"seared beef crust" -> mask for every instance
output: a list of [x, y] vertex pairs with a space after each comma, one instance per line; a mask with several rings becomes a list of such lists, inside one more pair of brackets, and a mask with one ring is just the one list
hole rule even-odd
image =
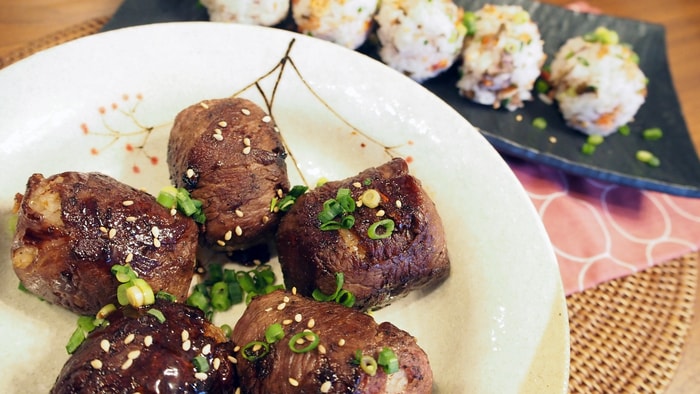
[[[286, 288], [296, 287], [301, 294], [309, 296], [317, 288], [327, 294], [332, 294], [336, 288], [335, 273], [342, 272], [345, 278], [344, 288], [356, 296], [356, 307], [362, 310], [377, 309], [417, 288], [441, 282], [448, 276], [450, 266], [441, 219], [433, 202], [422, 187], [420, 181], [408, 173], [407, 163], [403, 159], [397, 158], [376, 168], [370, 168], [353, 177], [343, 180], [330, 182], [301, 196], [281, 221], [277, 234], [277, 248]], [[358, 207], [354, 212], [355, 224], [349, 229], [322, 231], [318, 217], [326, 200], [335, 198], [339, 188], [348, 188], [356, 201], [366, 189], [376, 189], [382, 197], [377, 208]], [[370, 239], [367, 234], [369, 226], [378, 221], [387, 218], [394, 220], [395, 228], [390, 237], [383, 239]]]
[[[414, 337], [388, 322], [377, 324], [371, 316], [353, 309], [331, 302], [320, 302], [284, 291], [277, 291], [270, 294], [254, 298], [234, 328], [232, 338], [241, 348], [253, 341], [265, 341], [265, 330], [272, 324], [279, 323], [283, 327], [284, 337], [271, 345], [268, 354], [256, 360], [251, 361], [243, 357], [240, 350], [236, 355], [238, 372], [243, 393], [374, 393], [431, 393], [433, 377], [426, 353], [418, 346]], [[362, 370], [354, 360], [357, 350], [376, 359], [380, 351], [386, 347], [392, 349], [399, 361], [399, 371], [388, 375], [380, 366], [375, 376], [371, 376]], [[305, 353], [294, 353], [288, 344], [294, 334], [310, 330], [319, 336], [319, 346]], [[309, 343], [295, 345], [301, 349]]]
[[[51, 391], [52, 394], [95, 393], [233, 393], [239, 384], [234, 365], [228, 359], [235, 346], [226, 338], [221, 330], [205, 319], [201, 310], [179, 303], [159, 300], [153, 306], [137, 309], [125, 307], [107, 316], [108, 326], [94, 330], [71, 356], [62, 369]], [[200, 375], [193, 361], [196, 356], [205, 357], [207, 371]], [[153, 308], [163, 313], [165, 319], [162, 323], [153, 315], [148, 313]]]
[[206, 100], [188, 107], [177, 115], [171, 131], [168, 147], [168, 161], [171, 180], [177, 187], [184, 187], [191, 191], [192, 197], [202, 201], [206, 220], [203, 230], [203, 244], [219, 250], [228, 251], [246, 248], [270, 239], [279, 221], [279, 214], [270, 210], [272, 199], [288, 191], [289, 185], [285, 161], [286, 153], [280, 137], [270, 116], [254, 103], [246, 99], [228, 98], [222, 99]]
[[13, 267], [22, 284], [30, 291], [47, 301], [64, 307], [79, 314], [95, 314], [104, 305], [116, 302], [116, 289], [119, 284], [110, 270], [112, 265], [127, 263], [157, 291], [164, 290], [182, 300], [186, 299], [194, 271], [198, 231], [194, 221], [179, 214], [174, 215], [156, 202], [153, 196], [124, 184], [104, 174], [92, 173], [65, 172], [48, 178], [36, 173], [29, 178], [25, 194], [20, 197], [17, 227], [11, 250]]

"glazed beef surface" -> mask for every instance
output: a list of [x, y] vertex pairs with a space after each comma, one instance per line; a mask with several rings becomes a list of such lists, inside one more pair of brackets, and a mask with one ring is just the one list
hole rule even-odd
[[[107, 316], [108, 326], [94, 330], [71, 356], [62, 369], [51, 391], [52, 394], [75, 393], [234, 393], [239, 384], [235, 369], [229, 358], [234, 346], [224, 335], [220, 329], [207, 321], [199, 310], [180, 303], [158, 300], [153, 306], [137, 309], [126, 307]], [[148, 313], [153, 308], [163, 313], [165, 319], [162, 323], [153, 315]], [[202, 357], [206, 367], [197, 367], [194, 362], [195, 357]]]
[[176, 185], [190, 190], [192, 197], [201, 200], [206, 218], [203, 234], [204, 243], [215, 249], [228, 251], [242, 249], [265, 241], [271, 237], [278, 223], [278, 214], [270, 210], [271, 200], [288, 191], [289, 185], [285, 161], [286, 153], [278, 133], [275, 129], [271, 117], [254, 103], [244, 99], [230, 98], [224, 99], [206, 100], [185, 109], [178, 114], [171, 131], [168, 147], [168, 161], [171, 179]]
[[[448, 276], [450, 266], [441, 219], [433, 202], [422, 187], [420, 181], [408, 173], [407, 162], [398, 158], [376, 168], [370, 168], [353, 177], [339, 181], [329, 182], [299, 198], [281, 221], [277, 234], [277, 248], [286, 288], [296, 287], [301, 294], [309, 295], [317, 288], [327, 294], [332, 294], [336, 288], [335, 273], [342, 272], [345, 278], [344, 288], [356, 296], [356, 308], [365, 310], [379, 308], [415, 289], [440, 282]], [[335, 197], [339, 188], [348, 188], [353, 198], [357, 201], [366, 189], [375, 189], [382, 198], [376, 208], [361, 206], [354, 211], [355, 223], [350, 229], [324, 231], [320, 229], [319, 213], [323, 210], [324, 202]], [[395, 228], [387, 239], [371, 239], [368, 235], [368, 228], [381, 219], [392, 219]]]
[[11, 249], [13, 267], [22, 284], [30, 291], [49, 302], [81, 314], [94, 314], [104, 305], [116, 302], [116, 289], [119, 284], [110, 270], [112, 265], [128, 263], [138, 275], [149, 283], [156, 292], [162, 290], [174, 295], [183, 301], [187, 296], [194, 269], [198, 235], [196, 224], [190, 219], [178, 214], [172, 215], [170, 211], [158, 204], [153, 196], [126, 185], [104, 174], [92, 173], [65, 172], [46, 178], [39, 174], [32, 175], [28, 180], [26, 192], [20, 197], [17, 227]]
[[[415, 338], [388, 322], [378, 324], [368, 314], [331, 302], [320, 302], [284, 291], [278, 291], [254, 298], [234, 328], [232, 338], [241, 348], [236, 355], [242, 393], [430, 393], [432, 389], [432, 373], [426, 353], [417, 344]], [[363, 371], [355, 361], [357, 350], [376, 359], [383, 348], [390, 348], [396, 355], [399, 362], [399, 370], [388, 375], [380, 366], [374, 377]], [[257, 359], [247, 360], [241, 353], [247, 344], [257, 341], [265, 342], [265, 330], [276, 322], [282, 326], [285, 336], [269, 346], [269, 352]], [[318, 347], [303, 353], [295, 353], [290, 348], [290, 341], [294, 335], [309, 330], [319, 336]], [[309, 338], [302, 343], [295, 343], [296, 348], [301, 349], [309, 344]]]

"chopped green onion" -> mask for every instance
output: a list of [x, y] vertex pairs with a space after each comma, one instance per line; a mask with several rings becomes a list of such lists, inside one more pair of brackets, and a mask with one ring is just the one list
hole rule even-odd
[[636, 152], [636, 159], [641, 162], [648, 164], [650, 166], [654, 167], [658, 167], [660, 164], [660, 160], [652, 153], [648, 151], [644, 150], [640, 150]]
[[21, 291], [28, 293], [30, 292], [20, 280], [18, 284], [18, 289]]
[[[303, 331], [293, 335], [288, 344], [290, 349], [295, 353], [305, 353], [310, 351], [316, 348], [320, 342], [320, 337], [315, 333], [311, 331]], [[300, 348], [297, 347], [298, 344], [297, 341], [304, 342], [308, 341], [310, 336], [312, 338], [307, 346]]]
[[[368, 237], [375, 240], [380, 239], [384, 239], [390, 237], [393, 232], [395, 225], [394, 221], [390, 219], [384, 219], [370, 225], [368, 229]], [[382, 233], [378, 232], [378, 228], [382, 228]]]
[[193, 358], [192, 362], [197, 372], [203, 372], [205, 373], [209, 371], [209, 363], [206, 357], [200, 355]]
[[241, 351], [242, 356], [247, 360], [253, 362], [258, 360], [266, 356], [269, 352], [269, 344], [259, 341], [251, 341], [242, 348]]
[[537, 117], [533, 119], [532, 124], [535, 128], [542, 130], [544, 130], [547, 126], [547, 122], [545, 118], [541, 117]]
[[80, 316], [77, 320], [77, 327], [71, 336], [66, 346], [66, 350], [68, 354], [72, 354], [84, 341], [88, 334], [94, 330], [97, 326], [95, 323], [95, 316]]
[[316, 186], [317, 188], [322, 186], [328, 182], [328, 179], [324, 177], [320, 177], [316, 183]]
[[383, 368], [387, 374], [391, 374], [397, 372], [399, 369], [399, 362], [398, 358], [393, 350], [387, 347], [384, 347], [377, 357], [377, 364], [383, 367]]
[[227, 283], [223, 281], [220, 281], [213, 284], [210, 293], [210, 299], [212, 307], [216, 311], [224, 311], [229, 310], [232, 304], [229, 298], [229, 292]]
[[622, 135], [626, 136], [629, 135], [631, 130], [629, 125], [624, 125], [618, 128], [618, 132]]
[[369, 189], [365, 191], [360, 197], [360, 201], [361, 201], [363, 205], [369, 208], [376, 208], [381, 201], [381, 196], [377, 190], [373, 189]]
[[127, 283], [134, 279], [135, 279], [139, 276], [135, 273], [129, 264], [123, 265], [115, 264], [110, 269], [112, 273], [115, 277], [120, 283]]
[[362, 184], [365, 186], [370, 186], [372, 182], [372, 179], [371, 178], [367, 178], [363, 180]]
[[200, 200], [194, 199], [191, 196], [188, 190], [184, 188], [176, 188], [173, 186], [166, 186], [160, 190], [156, 200], [159, 204], [169, 209], [175, 208], [184, 215], [191, 217], [198, 223], [202, 224], [207, 220], [202, 210], [203, 204]]
[[663, 135], [661, 128], [655, 127], [653, 128], [644, 129], [642, 134], [644, 139], [648, 141], [652, 141], [659, 140]]
[[377, 367], [377, 362], [373, 357], [369, 356], [363, 355], [360, 360], [359, 364], [361, 369], [366, 373], [371, 376], [375, 376], [378, 366]]
[[167, 292], [160, 290], [162, 291], [158, 291], [155, 296], [157, 300], [158, 299], [159, 299], [171, 302], [175, 302], [177, 301], [177, 297]]
[[550, 84], [546, 81], [545, 80], [540, 78], [536, 80], [535, 84], [535, 88], [536, 92], [541, 93], [547, 93], [551, 88]]
[[330, 301], [335, 300], [343, 286], [344, 282], [344, 274], [341, 272], [337, 272], [335, 275], [336, 285], [336, 289], [332, 294], [328, 295], [324, 294], [320, 289], [316, 289], [312, 292], [312, 296], [315, 300], [320, 301]]
[[356, 298], [353, 293], [350, 292], [346, 290], [340, 290], [338, 294], [335, 299], [336, 302], [347, 307], [351, 307], [355, 304]]
[[115, 305], [110, 303], [104, 306], [97, 312], [96, 317], [98, 319], [102, 319], [106, 318], [109, 314], [117, 310]]
[[177, 189], [173, 186], [167, 186], [160, 190], [157, 197], [156, 201], [161, 205], [166, 208], [175, 208], [177, 205], [177, 197], [176, 199]]
[[186, 302], [188, 305], [196, 307], [203, 311], [207, 312], [209, 305], [209, 301], [207, 297], [204, 293], [195, 290], [187, 299]]
[[604, 141], [604, 137], [600, 135], [590, 135], [587, 139], [587, 143], [597, 146], [603, 143]]
[[220, 328], [223, 332], [225, 337], [228, 338], [232, 335], [232, 328], [231, 326], [227, 324], [223, 324]]
[[595, 152], [596, 148], [596, 145], [595, 145], [587, 142], [583, 144], [581, 150], [582, 153], [587, 155], [591, 155]]
[[477, 19], [475, 13], [473, 12], [464, 12], [463, 17], [463, 23], [464, 25], [467, 29], [467, 35], [469, 36], [473, 36], [476, 32], [476, 23]]
[[159, 309], [151, 308], [146, 313], [150, 315], [155, 317], [160, 323], [164, 323], [166, 320], [166, 319], [163, 313]]
[[279, 323], [274, 323], [267, 327], [265, 332], [265, 336], [266, 342], [270, 343], [274, 343], [282, 339], [285, 334], [282, 325]]
[[305, 193], [308, 189], [308, 187], [300, 185], [295, 185], [282, 199], [273, 198], [275, 202], [274, 202], [272, 206], [272, 211], [276, 207], [280, 211], [285, 212], [289, 210], [299, 197]]
[[613, 30], [610, 30], [604, 27], [598, 27], [595, 31], [586, 34], [582, 37], [585, 41], [593, 43], [610, 44], [614, 45], [619, 43], [619, 36], [617, 32]]

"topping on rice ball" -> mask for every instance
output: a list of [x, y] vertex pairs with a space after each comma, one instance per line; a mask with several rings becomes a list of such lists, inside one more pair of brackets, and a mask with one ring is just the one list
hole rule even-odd
[[255, 1], [243, 0], [201, 0], [201, 4], [207, 8], [211, 21], [220, 22], [227, 22], [256, 25], [271, 26], [276, 25], [286, 18], [289, 11], [289, 0], [259, 0]]
[[380, 45], [379, 55], [384, 63], [419, 82], [432, 78], [451, 66], [459, 54], [466, 32], [462, 19], [464, 11], [450, 0], [436, 0], [432, 1], [416, 0], [383, 0], [375, 19], [378, 25], [377, 34]]
[[543, 49], [543, 43], [537, 26], [531, 19], [529, 13], [518, 6], [506, 6], [487, 5], [474, 13], [466, 13], [464, 19], [469, 31], [462, 50], [462, 64], [460, 68], [461, 77], [457, 84], [460, 94], [480, 104], [491, 105], [496, 109], [504, 107], [511, 111], [524, 106], [524, 101], [531, 100], [533, 85], [540, 73], [540, 69], [546, 58]]
[[351, 49], [356, 49], [364, 43], [372, 25], [372, 18], [378, 7], [379, 0], [292, 0], [292, 14], [299, 32], [333, 42]]
[[638, 55], [628, 46], [620, 43], [617, 32], [600, 27], [592, 33], [570, 39], [562, 46], [555, 56], [551, 65], [551, 83], [555, 99], [564, 118], [569, 126], [587, 134], [607, 136], [632, 120], [644, 101], [647, 93], [647, 79], [638, 65]]

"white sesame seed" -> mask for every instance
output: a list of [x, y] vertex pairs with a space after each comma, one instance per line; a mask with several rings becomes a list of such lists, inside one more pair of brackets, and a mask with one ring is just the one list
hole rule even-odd
[[124, 344], [128, 345], [128, 344], [132, 343], [135, 338], [135, 335], [132, 333], [131, 333], [127, 335], [127, 336], [124, 340]]
[[284, 325], [288, 325], [292, 323], [294, 321], [291, 319], [286, 319], [282, 321], [283, 326]]
[[218, 128], [215, 128], [214, 131], [214, 133], [220, 135], [222, 134], [222, 130]]
[[252, 149], [250, 146], [246, 146], [242, 151], [243, 154], [246, 155], [250, 154]]
[[241, 111], [243, 114], [247, 116], [251, 114], [250, 110], [249, 110], [246, 108], [242, 108]]
[[297, 322], [301, 322], [302, 318], [302, 317], [301, 313], [297, 313], [294, 318], [295, 321]]
[[132, 359], [128, 359], [121, 365], [121, 369], [124, 370], [128, 369], [133, 364], [133, 360]]
[[204, 102], [200, 102], [200, 106], [205, 109], [209, 109], [209, 106]]
[[129, 263], [133, 261], [133, 253], [128, 253], [128, 254], [125, 259], [125, 263]]
[[263, 346], [258, 343], [255, 343], [253, 347], [252, 346], [252, 351], [254, 352], [258, 352], [262, 347]]
[[342, 347], [343, 346], [344, 346], [346, 342], [345, 339], [341, 338], [338, 342], [338, 345]]
[[185, 351], [189, 351], [191, 348], [191, 341], [188, 339], [182, 343], [182, 349]]
[[134, 204], [134, 201], [130, 200], [126, 200], [122, 202], [122, 205], [125, 206], [130, 206]]
[[243, 211], [239, 209], [236, 209], [235, 212], [236, 216], [239, 217], [243, 217], [244, 215]]
[[117, 230], [113, 228], [111, 228], [108, 233], [108, 237], [109, 239], [113, 239], [116, 236]]
[[286, 303], [282, 302], [283, 303], [278, 304], [277, 309], [278, 310], [282, 310], [286, 307]]
[[292, 287], [292, 294], [295, 295], [297, 294], [297, 289], [294, 285], [294, 287]]
[[241, 236], [243, 232], [241, 227], [240, 226], [236, 226], [234, 230], [235, 230], [235, 234], [238, 236]]
[[108, 229], [106, 227], [102, 226], [99, 228], [100, 232], [105, 233], [105, 234], [108, 233]]
[[102, 368], [103, 364], [101, 360], [97, 359], [93, 359], [90, 363], [90, 364], [94, 369], [98, 369], [98, 370]]
[[189, 168], [186, 172], [186, 176], [189, 178], [191, 178], [195, 175], [195, 171], [193, 169]]
[[550, 143], [555, 143], [557, 142], [557, 138], [554, 136], [550, 136], [549, 139]]
[[266, 312], [270, 312], [274, 309], [272, 307], [268, 307], [263, 310]]
[[140, 350], [133, 350], [127, 354], [127, 358], [132, 359], [137, 359], [140, 355], [141, 354]]
[[198, 372], [194, 374], [195, 378], [201, 381], [202, 381], [206, 380], [208, 376], [206, 373], [202, 372]]
[[320, 390], [321, 393], [329, 393], [332, 385], [331, 381], [326, 381], [321, 385]]
[[291, 300], [290, 299], [288, 296], [284, 296], [283, 299], [284, 302], [287, 303]]
[[522, 121], [523, 117], [521, 114], [517, 114], [515, 117], [516, 121], [518, 122]]
[[160, 229], [156, 226], [152, 226], [151, 230], [151, 234], [155, 237], [158, 237], [160, 234]]
[[153, 245], [157, 248], [159, 248], [161, 245], [161, 243], [159, 239], [157, 238], [153, 238]]
[[272, 119], [269, 115], [266, 115], [262, 118], [262, 122], [267, 123], [269, 123]]
[[357, 188], [361, 188], [362, 186], [363, 185], [359, 182], [354, 182], [352, 185]]
[[223, 240], [218, 240], [216, 241], [219, 246], [225, 246], [226, 244], [227, 243]]
[[224, 237], [224, 241], [225, 239], [226, 241], [231, 240], [232, 236], [232, 232], [233, 231], [229, 230], [225, 233]]
[[171, 216], [175, 216], [177, 213], [177, 209], [173, 207], [174, 208], [171, 208], [170, 212]]
[[152, 345], [153, 341], [153, 337], [150, 335], [149, 335], [144, 338], [144, 344], [146, 347], [150, 347]]
[[238, 352], [240, 350], [240, 346], [236, 345], [233, 350], [234, 352]]
[[284, 193], [282, 189], [277, 189], [276, 192], [278, 197], [281, 198], [284, 196]]
[[309, 328], [313, 328], [315, 325], [315, 319], [312, 318], [308, 321], [307, 326]]
[[227, 356], [228, 361], [229, 361], [234, 364], [238, 363], [237, 362], [237, 359], [235, 357], [228, 355], [230, 356]]
[[401, 208], [402, 206], [402, 202], [400, 200], [396, 200], [395, 205], [397, 208]]
[[299, 382], [295, 379], [291, 377], [288, 380], [291, 385], [295, 387], [297, 387], [299, 384]]
[[219, 369], [221, 361], [221, 360], [217, 357], [213, 359], [212, 364], [214, 369], [217, 370]]
[[213, 134], [213, 138], [217, 140], [217, 141], [221, 141], [223, 140], [223, 136], [220, 134]]
[[261, 218], [263, 224], [265, 224], [269, 222], [270, 220], [269, 216], [265, 215], [263, 215], [262, 220]]
[[376, 212], [376, 216], [381, 217], [383, 217], [385, 215], [385, 211], [382, 209], [381, 209]]
[[127, 218], [126, 216], [126, 221], [132, 223], [136, 221], [137, 219], [136, 217], [132, 216], [128, 216]]
[[278, 127], [276, 126], [273, 128], [275, 132], [279, 133], [280, 131]]
[[189, 339], [189, 332], [186, 330], [182, 330], [181, 333], [181, 339], [183, 343]]
[[326, 349], [324, 345], [320, 344], [319, 343], [318, 348], [319, 353], [324, 354], [326, 354]]
[[227, 127], [227, 122], [225, 121], [220, 121], [219, 123], [218, 121], [218, 125], [221, 127]]
[[211, 344], [206, 344], [202, 349], [202, 354], [204, 355], [208, 355], [211, 351]]
[[249, 146], [251, 145], [251, 141], [250, 138], [246, 137], [243, 140], [243, 142], [245, 146]]
[[107, 339], [103, 339], [100, 343], [100, 345], [101, 349], [105, 352], [109, 352], [111, 344], [110, 343]]

